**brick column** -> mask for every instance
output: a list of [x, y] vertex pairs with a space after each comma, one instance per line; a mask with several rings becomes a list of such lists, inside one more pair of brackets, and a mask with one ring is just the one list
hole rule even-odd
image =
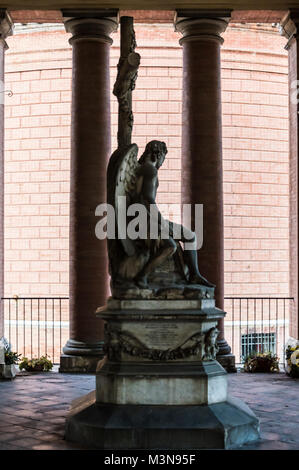
[[[223, 41], [221, 35], [226, 29], [230, 15], [229, 11], [217, 12], [202, 12], [196, 11], [190, 12], [182, 10], [177, 12], [175, 27], [183, 35], [179, 42], [183, 47], [183, 85], [182, 136], [182, 203], [203, 204], [203, 245], [199, 252], [199, 269], [203, 276], [216, 285], [216, 306], [223, 309], [224, 305], [224, 245], [223, 222], [223, 190], [221, 101], [221, 75], [220, 48]], [[218, 326], [220, 333], [218, 339], [219, 350], [218, 359], [227, 370], [235, 370], [234, 357], [230, 354], [231, 349], [224, 338], [224, 324], [222, 319]]]
[[103, 355], [103, 323], [96, 318], [95, 309], [105, 304], [109, 293], [107, 252], [106, 241], [99, 241], [95, 235], [96, 222], [95, 211], [97, 205], [106, 201], [106, 168], [110, 153], [110, 96], [109, 55], [112, 42], [110, 34], [117, 29], [116, 12], [109, 13], [93, 12], [78, 16], [72, 12], [63, 11], [64, 17], [73, 17], [65, 21], [66, 31], [73, 34], [70, 40], [73, 50], [71, 145], [70, 223], [70, 338], [64, 347], [60, 367], [60, 372], [71, 371], [91, 372], [95, 370], [97, 362]]
[[290, 267], [289, 288], [290, 296], [295, 298], [290, 310], [290, 322], [289, 333], [292, 338], [299, 340], [299, 320], [298, 297], [299, 293], [298, 284], [299, 280], [298, 273], [299, 254], [298, 239], [299, 230], [298, 229], [298, 196], [299, 186], [298, 175], [299, 137], [298, 139], [299, 125], [298, 118], [299, 108], [298, 104], [299, 98], [299, 38], [298, 34], [299, 28], [299, 9], [297, 10], [291, 10], [281, 23], [281, 34], [285, 36], [288, 40], [285, 47], [288, 51], [289, 73], [289, 188], [289, 206], [289, 212], [290, 216], [289, 227], [289, 251]]
[[[4, 293], [4, 89], [4, 80], [5, 50], [9, 48], [5, 40], [7, 36], [12, 35], [13, 25], [12, 20], [6, 10], [7, 9], [0, 9], [0, 84], [1, 82], [0, 91], [0, 189], [1, 187], [0, 194], [0, 296], [3, 297]], [[0, 339], [4, 334], [4, 319], [3, 302], [0, 300]]]

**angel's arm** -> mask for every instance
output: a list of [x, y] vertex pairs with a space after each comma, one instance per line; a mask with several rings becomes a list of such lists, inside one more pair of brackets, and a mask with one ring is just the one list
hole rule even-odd
[[140, 196], [142, 190], [143, 180], [143, 175], [139, 175], [138, 177], [137, 175], [136, 186], [136, 195], [139, 196]]

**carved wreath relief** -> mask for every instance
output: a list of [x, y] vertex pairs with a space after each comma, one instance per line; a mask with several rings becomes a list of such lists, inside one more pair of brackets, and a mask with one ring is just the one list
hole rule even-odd
[[156, 361], [167, 361], [187, 358], [193, 356], [198, 356], [198, 359], [206, 361], [214, 360], [218, 351], [217, 342], [217, 338], [219, 331], [216, 327], [211, 328], [208, 332], [204, 333], [200, 332], [196, 333], [191, 336], [178, 347], [174, 349], [167, 349], [165, 350], [146, 347], [142, 342], [129, 332], [121, 330], [117, 327], [105, 324], [105, 343], [104, 350], [110, 360], [120, 360], [120, 354], [125, 353], [135, 357]]

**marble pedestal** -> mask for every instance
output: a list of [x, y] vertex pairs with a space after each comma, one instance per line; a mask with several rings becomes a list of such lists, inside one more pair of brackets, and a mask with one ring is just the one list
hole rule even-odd
[[83, 443], [93, 448], [108, 449], [191, 449], [230, 448], [259, 438], [259, 422], [245, 403], [227, 398], [227, 373], [216, 359], [217, 321], [226, 314], [215, 307], [214, 299], [179, 300], [123, 300], [109, 299], [107, 307], [98, 310], [97, 315], [106, 321], [105, 334], [106, 357], [99, 363], [96, 378], [96, 392], [81, 399], [74, 404], [66, 423], [66, 439]]

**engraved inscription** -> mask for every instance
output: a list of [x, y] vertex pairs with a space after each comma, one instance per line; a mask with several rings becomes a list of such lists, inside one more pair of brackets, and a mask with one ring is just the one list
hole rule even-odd
[[144, 325], [144, 337], [145, 341], [153, 347], [157, 347], [163, 349], [167, 349], [171, 347], [178, 342], [179, 342], [180, 338], [178, 325], [168, 323], [164, 322], [166, 323], [161, 323], [157, 324], [153, 323], [152, 324]]

